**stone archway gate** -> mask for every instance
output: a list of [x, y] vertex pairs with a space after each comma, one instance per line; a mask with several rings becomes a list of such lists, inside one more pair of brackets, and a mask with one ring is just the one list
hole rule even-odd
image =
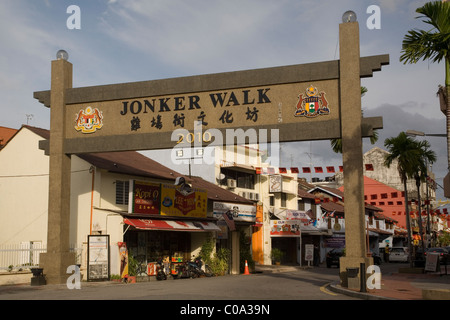
[[[366, 255], [364, 221], [362, 138], [372, 135], [372, 129], [382, 129], [382, 117], [363, 118], [361, 112], [360, 78], [369, 77], [389, 63], [389, 55], [360, 57], [359, 46], [359, 22], [348, 22], [339, 25], [340, 59], [332, 61], [168, 79], [77, 88], [72, 88], [72, 64], [64, 59], [52, 61], [51, 80], [51, 90], [35, 92], [34, 97], [51, 109], [50, 140], [42, 142], [41, 146], [50, 156], [48, 231], [47, 253], [41, 255], [41, 265], [46, 271], [48, 283], [64, 283], [67, 277], [66, 270], [68, 266], [74, 264], [75, 258], [69, 251], [70, 173], [70, 155], [75, 154], [97, 152], [158, 149], [197, 144], [235, 144], [234, 139], [210, 139], [220, 133], [226, 138], [227, 129], [243, 130], [278, 129], [278, 142], [317, 140], [342, 138], [345, 193], [346, 237], [346, 257], [341, 262], [341, 274], [348, 267], [359, 267], [360, 263], [372, 264]], [[196, 138], [195, 125], [200, 126], [202, 132]], [[208, 130], [217, 134], [207, 135]], [[266, 141], [270, 142], [270, 136], [266, 136]]]

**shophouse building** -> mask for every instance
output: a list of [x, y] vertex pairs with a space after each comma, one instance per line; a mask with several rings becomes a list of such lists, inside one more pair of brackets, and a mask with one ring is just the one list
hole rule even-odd
[[[223, 214], [215, 215], [214, 210], [218, 203], [231, 207], [238, 206], [246, 206], [253, 207], [254, 202], [197, 177], [185, 176], [137, 152], [110, 152], [72, 155], [71, 182], [70, 241], [73, 248], [78, 250], [77, 260], [85, 277], [104, 277], [105, 266], [95, 268], [88, 256], [90, 236], [107, 236], [109, 249], [108, 264], [108, 274], [120, 274], [121, 270], [119, 246], [125, 244], [129, 254], [145, 263], [154, 262], [158, 257], [176, 255], [188, 260], [198, 254], [202, 245], [209, 235], [215, 237], [222, 232], [220, 221], [224, 221]], [[0, 245], [13, 244], [21, 244], [24, 248], [39, 247], [45, 250], [47, 239], [48, 223], [49, 159], [39, 147], [40, 141], [49, 139], [49, 130], [24, 125], [9, 141], [0, 153]], [[182, 190], [174, 184], [178, 177], [183, 177], [191, 189], [181, 197]], [[27, 256], [20, 261], [25, 265], [39, 265], [39, 258]], [[239, 261], [232, 257], [231, 272], [239, 273]], [[239, 242], [230, 248], [239, 251]], [[0, 261], [2, 267], [6, 262]]]

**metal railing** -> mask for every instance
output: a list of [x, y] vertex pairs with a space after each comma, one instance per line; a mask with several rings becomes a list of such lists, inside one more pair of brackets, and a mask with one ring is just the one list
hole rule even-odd
[[[4, 245], [0, 246], [0, 271], [20, 271], [29, 269], [35, 267], [39, 267], [39, 255], [46, 252], [46, 248], [39, 244], [27, 243], [23, 243], [19, 244], [12, 244]], [[81, 264], [83, 248], [71, 247], [70, 251], [76, 252], [76, 263]]]

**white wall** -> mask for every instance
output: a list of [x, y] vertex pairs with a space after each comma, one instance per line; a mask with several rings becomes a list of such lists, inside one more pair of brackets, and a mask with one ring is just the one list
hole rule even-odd
[[44, 151], [38, 149], [38, 143], [42, 138], [27, 129], [21, 129], [17, 134], [0, 152], [0, 245], [7, 244], [17, 244], [24, 241], [41, 241], [45, 246], [47, 241], [48, 185], [49, 158], [44, 155]]

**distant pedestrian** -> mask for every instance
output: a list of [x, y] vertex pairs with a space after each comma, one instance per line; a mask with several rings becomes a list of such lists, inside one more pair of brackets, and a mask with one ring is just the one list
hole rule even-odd
[[384, 251], [384, 260], [385, 262], [389, 262], [389, 259], [390, 249], [388, 244], [386, 244]]

